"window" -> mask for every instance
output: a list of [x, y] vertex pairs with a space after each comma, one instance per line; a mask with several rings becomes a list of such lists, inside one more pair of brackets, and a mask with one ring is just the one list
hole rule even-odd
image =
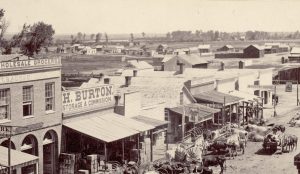
[[0, 120], [3, 119], [9, 119], [10, 117], [10, 96], [9, 89], [0, 89]]
[[33, 87], [31, 86], [26, 86], [24, 87], [23, 88], [23, 116], [28, 116], [33, 115]]
[[45, 86], [45, 110], [48, 111], [52, 110], [53, 112], [54, 108], [54, 83], [46, 83]]

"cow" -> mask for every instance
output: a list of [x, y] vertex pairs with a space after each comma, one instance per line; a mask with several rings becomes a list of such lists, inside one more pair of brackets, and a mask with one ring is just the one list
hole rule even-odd
[[294, 149], [298, 149], [297, 148], [298, 137], [294, 135], [286, 135], [283, 137], [282, 144], [283, 142], [283, 147], [286, 147], [286, 150], [293, 151]]
[[[237, 152], [239, 148], [242, 152], [243, 155], [245, 151], [245, 146], [243, 141], [240, 140], [240, 138], [239, 134], [234, 134], [230, 136], [227, 139], [227, 144], [230, 149], [231, 149], [232, 153], [235, 153], [237, 157]], [[233, 156], [234, 158], [234, 155]]]
[[220, 174], [223, 174], [224, 170], [225, 167], [226, 169], [226, 158], [224, 156], [218, 155], [206, 155], [208, 156], [203, 156], [203, 166], [206, 167], [215, 166], [219, 165], [221, 169]]
[[232, 129], [232, 131], [234, 134], [238, 134], [240, 138], [240, 141], [244, 142], [245, 148], [247, 146], [248, 136], [248, 132], [244, 130], [236, 129]]
[[263, 136], [264, 136], [269, 132], [270, 128], [268, 127], [254, 125], [248, 124], [245, 128], [245, 130], [249, 132], [253, 132], [253, 131]]

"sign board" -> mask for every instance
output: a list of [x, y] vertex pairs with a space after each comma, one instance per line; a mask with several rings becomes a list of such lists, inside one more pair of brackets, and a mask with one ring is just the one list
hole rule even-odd
[[24, 74], [12, 75], [4, 76], [0, 76], [0, 84], [15, 83], [20, 82], [31, 81], [43, 79], [52, 78], [56, 78], [61, 76], [61, 72], [58, 70], [56, 70], [54, 71], [41, 72], [28, 74]]
[[12, 127], [10, 126], [0, 125], [0, 137], [10, 137], [11, 135], [11, 131]]
[[102, 86], [97, 86], [90, 88], [79, 88], [81, 89], [63, 91], [62, 94], [63, 113], [78, 111], [87, 109], [92, 108], [99, 108], [110, 105], [114, 102], [113, 96], [113, 85], [100, 85]]
[[184, 106], [185, 113], [185, 117], [186, 115], [189, 119], [189, 122], [193, 122], [198, 123], [202, 121], [204, 119], [203, 116], [200, 115], [200, 111], [199, 108], [190, 106]]
[[292, 82], [286, 82], [285, 91], [288, 92], [292, 92]]
[[61, 65], [61, 60], [58, 56], [57, 58], [50, 58], [32, 59], [24, 60], [6, 61], [0, 62], [0, 70], [11, 69], [16, 68], [20, 68], [37, 67], [42, 66], [57, 65]]
[[272, 85], [248, 85], [248, 88], [251, 88], [261, 90], [274, 90], [274, 86]]

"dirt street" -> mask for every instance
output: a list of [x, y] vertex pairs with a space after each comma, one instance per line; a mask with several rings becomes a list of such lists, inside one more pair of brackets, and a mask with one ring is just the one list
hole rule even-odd
[[[244, 155], [240, 155], [232, 160], [227, 160], [227, 168], [224, 174], [293, 174], [297, 173], [297, 170], [293, 163], [294, 156], [300, 152], [300, 145], [295, 151], [287, 153], [279, 154], [267, 155], [262, 152], [262, 142], [249, 142], [246, 148], [246, 151]], [[284, 92], [284, 85], [278, 86], [279, 103], [277, 109], [278, 113], [278, 117], [272, 117], [269, 121], [269, 123], [273, 123], [284, 124], [286, 127], [286, 134], [294, 134], [300, 138], [300, 127], [289, 127], [288, 122], [295, 114], [299, 109], [296, 105], [296, 85], [293, 86], [293, 92], [290, 93]]]

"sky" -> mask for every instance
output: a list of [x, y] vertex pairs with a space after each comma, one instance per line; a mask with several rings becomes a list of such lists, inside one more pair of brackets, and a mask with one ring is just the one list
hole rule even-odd
[[201, 30], [205, 31], [210, 30], [214, 30], [231, 32], [253, 30], [261, 30], [273, 32], [293, 31], [300, 30], [300, 0], [0, 0], [0, 7], [6, 10], [5, 15], [10, 24], [7, 32], [12, 33], [20, 31], [24, 23], [31, 24], [41, 21], [52, 25], [57, 34], [71, 34], [81, 32], [89, 34], [93, 33], [104, 32], [115, 34], [136, 33], [165, 33], [177, 30]]

